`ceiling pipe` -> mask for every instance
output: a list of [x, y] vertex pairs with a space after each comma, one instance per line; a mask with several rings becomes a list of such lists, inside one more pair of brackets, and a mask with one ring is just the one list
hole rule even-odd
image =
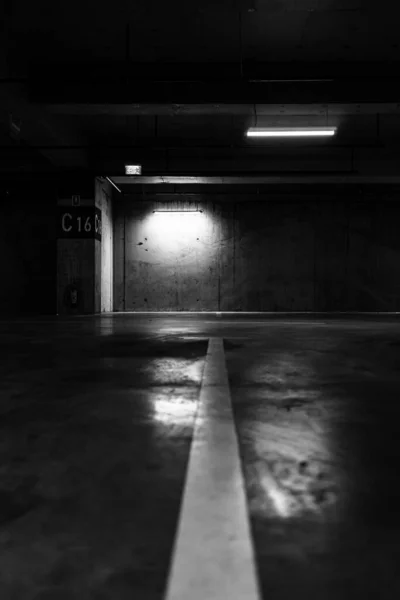
[[122, 191], [113, 181], [110, 177], [106, 176], [105, 179], [120, 193], [122, 193]]

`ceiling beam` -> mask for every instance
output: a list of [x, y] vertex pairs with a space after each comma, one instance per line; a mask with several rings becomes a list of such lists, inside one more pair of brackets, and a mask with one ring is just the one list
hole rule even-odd
[[400, 61], [327, 61], [323, 62], [313, 61], [284, 61], [278, 62], [243, 59], [241, 71], [239, 61], [221, 62], [147, 62], [94, 60], [90, 61], [72, 62], [42, 63], [30, 66], [30, 81], [49, 82], [49, 77], [70, 82], [77, 82], [87, 80], [104, 82], [109, 81], [117, 82], [130, 80], [172, 82], [236, 80], [240, 79], [276, 82], [281, 81], [313, 81], [320, 82], [332, 79], [376, 78], [391, 77], [400, 70]]
[[193, 184], [197, 185], [201, 184], [222, 185], [278, 185], [276, 184], [303, 185], [317, 184], [326, 185], [336, 184], [345, 185], [349, 184], [356, 185], [368, 184], [379, 185], [396, 185], [400, 183], [400, 176], [377, 176], [337, 175], [287, 176], [284, 175], [280, 176], [212, 176], [202, 177], [180, 176], [109, 176], [115, 184], [125, 186], [131, 186], [149, 184]]
[[400, 114], [400, 103], [395, 102], [389, 103], [319, 103], [315, 102], [308, 104], [231, 104], [205, 103], [181, 104], [139, 103], [113, 104], [91, 103], [65, 103], [61, 102], [54, 104], [44, 104], [43, 108], [54, 114], [81, 116], [148, 116], [152, 115], [167, 116], [225, 115], [246, 116], [254, 116], [255, 112], [259, 116], [324, 116], [363, 115], [390, 114]]
[[222, 79], [218, 82], [151, 82], [138, 80], [122, 83], [98, 81], [90, 81], [73, 84], [67, 81], [51, 78], [47, 84], [32, 84], [30, 90], [30, 98], [32, 102], [45, 104], [68, 103], [80, 104], [84, 103], [95, 104], [126, 104], [130, 101], [134, 103], [179, 104], [205, 103], [212, 104], [254, 104], [327, 103], [331, 102], [346, 103], [392, 103], [397, 101], [400, 78], [392, 77], [378, 80], [370, 79], [335, 80], [330, 82], [312, 83], [308, 82], [260, 83], [246, 81], [238, 82], [225, 81]]

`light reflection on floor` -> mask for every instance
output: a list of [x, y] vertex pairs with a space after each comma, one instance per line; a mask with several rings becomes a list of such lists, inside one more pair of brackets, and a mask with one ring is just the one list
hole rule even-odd
[[[316, 374], [312, 364], [304, 355], [283, 353], [270, 356], [259, 356], [257, 361], [247, 369], [242, 386], [244, 411], [246, 401], [250, 400], [252, 405], [243, 435], [247, 450], [254, 459], [245, 467], [250, 488], [250, 510], [252, 514], [269, 518], [276, 517], [280, 518], [299, 517], [306, 514], [315, 516], [322, 515], [325, 510], [331, 509], [336, 500], [335, 487], [335, 475], [332, 465], [334, 461], [330, 442], [329, 409], [319, 410], [325, 399], [315, 386]], [[238, 397], [238, 407], [242, 403]]]
[[200, 384], [204, 365], [204, 359], [195, 361], [189, 359], [177, 358], [155, 358], [150, 360], [149, 360], [145, 368], [146, 372], [154, 383], [181, 382], [193, 384]]
[[184, 395], [180, 395], [176, 393], [171, 397], [166, 397], [165, 393], [160, 392], [152, 395], [151, 400], [152, 414], [155, 425], [163, 426], [168, 430], [175, 425], [182, 427], [187, 427], [192, 425], [194, 420], [197, 408], [197, 400], [196, 402]]

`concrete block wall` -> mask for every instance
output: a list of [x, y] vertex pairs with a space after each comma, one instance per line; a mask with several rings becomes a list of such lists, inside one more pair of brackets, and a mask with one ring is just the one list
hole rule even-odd
[[[303, 195], [273, 195], [266, 201], [253, 201], [212, 202], [204, 195], [188, 202], [178, 200], [173, 204], [137, 201], [131, 197], [115, 203], [114, 310], [142, 311], [146, 310], [229, 311], [400, 311], [400, 242], [397, 234], [400, 212], [396, 197], [389, 197], [382, 192], [360, 196], [350, 190], [345, 194], [307, 197]], [[202, 214], [152, 213], [160, 208], [180, 210], [199, 208]]]

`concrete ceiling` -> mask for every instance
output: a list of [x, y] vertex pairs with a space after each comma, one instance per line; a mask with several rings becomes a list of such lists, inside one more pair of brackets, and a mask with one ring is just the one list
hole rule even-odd
[[[3, 130], [2, 157], [9, 156], [12, 145], [10, 114], [21, 123], [18, 144], [34, 148], [53, 168], [122, 175], [125, 162], [140, 162], [148, 176], [163, 174], [204, 175], [211, 174], [316, 173], [391, 176], [397, 167], [400, 136], [400, 111], [399, 84], [400, 46], [397, 29], [400, 14], [397, 2], [378, 3], [366, 0], [207, 0], [195, 3], [184, 0], [131, 2], [99, 3], [93, 0], [58, 3], [49, 0], [33, 3], [26, 0], [4, 0], [0, 6], [0, 125]], [[244, 139], [244, 130], [256, 122], [260, 125], [338, 125], [340, 134], [333, 140], [320, 142], [316, 146], [255, 143]], [[0, 172], [13, 171], [7, 161], [1, 162]], [[26, 170], [37, 168], [25, 161]]]
[[369, 0], [227, 0], [192, 2], [185, 0], [147, 0], [136, 2], [120, 0], [112, 4], [90, 0], [83, 3], [76, 0], [62, 3], [46, 0], [39, 2], [5, 0], [3, 4], [4, 30], [13, 43], [8, 45], [7, 59], [9, 67], [17, 77], [26, 74], [28, 67], [38, 62], [43, 64], [115, 62], [128, 57], [135, 62], [238, 62], [240, 57], [273, 62], [288, 61], [383, 61], [400, 59], [395, 2], [380, 3]]

